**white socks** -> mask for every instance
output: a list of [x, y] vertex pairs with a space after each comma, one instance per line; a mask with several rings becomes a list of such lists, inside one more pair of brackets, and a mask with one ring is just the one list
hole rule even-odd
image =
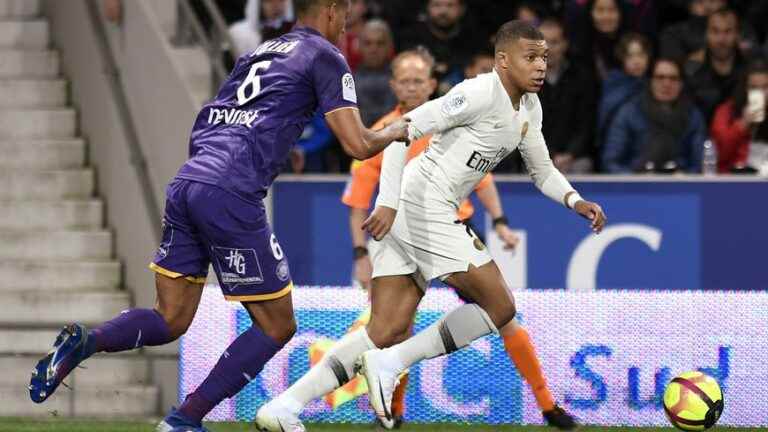
[[368, 336], [364, 327], [347, 334], [328, 351], [320, 362], [313, 367], [303, 376], [282, 394], [278, 397], [297, 415], [310, 401], [323, 396], [344, 384], [355, 376], [354, 367], [355, 362], [361, 354], [368, 350], [377, 348]]
[[498, 331], [490, 318], [484, 310], [475, 304], [465, 304], [453, 310], [424, 330], [403, 342], [385, 350], [387, 363], [394, 366], [397, 364], [395, 359], [399, 360], [399, 365], [401, 371], [422, 360], [450, 353], [464, 347], [476, 339]]

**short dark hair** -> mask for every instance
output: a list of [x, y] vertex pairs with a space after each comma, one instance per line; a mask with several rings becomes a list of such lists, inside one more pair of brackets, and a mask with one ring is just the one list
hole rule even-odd
[[675, 66], [678, 72], [679, 77], [681, 83], [685, 84], [686, 80], [685, 68], [683, 63], [679, 60], [671, 57], [666, 57], [662, 56], [654, 59], [649, 70], [652, 77], [656, 69], [660, 63], [669, 63]]
[[530, 23], [520, 20], [512, 20], [502, 25], [497, 32], [495, 39], [495, 51], [499, 51], [504, 46], [519, 39], [540, 40], [544, 40], [544, 37], [537, 27]]
[[741, 28], [741, 20], [738, 14], [735, 10], [728, 7], [724, 7], [714, 12], [708, 17], [707, 16], [707, 20], [708, 26], [714, 16], [722, 17], [733, 16], [736, 21], [737, 30]]
[[302, 16], [309, 12], [313, 8], [317, 6], [327, 6], [333, 3], [340, 3], [348, 0], [293, 0], [295, 12], [297, 16]]

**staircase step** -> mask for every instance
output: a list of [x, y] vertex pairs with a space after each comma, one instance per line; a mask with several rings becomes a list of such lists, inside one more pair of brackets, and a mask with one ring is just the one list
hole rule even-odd
[[[10, 325], [5, 328], [0, 327], [0, 358], [18, 356], [31, 356], [35, 358], [39, 358], [51, 349], [56, 337], [60, 332], [63, 326], [77, 320], [69, 322], [60, 322], [47, 328], [13, 328], [15, 325]], [[120, 353], [121, 358], [124, 356], [138, 356], [142, 352], [134, 350]]]
[[76, 130], [76, 112], [72, 109], [31, 109], [15, 110], [0, 110], [0, 138], [71, 138], [75, 136]]
[[130, 418], [151, 416], [156, 413], [160, 395], [159, 388], [152, 386], [123, 385], [111, 386], [99, 386], [78, 387], [71, 391], [65, 388], [61, 388], [44, 403], [36, 404], [30, 401], [26, 387], [21, 388], [6, 386], [0, 387], [0, 398], [3, 402], [0, 406], [0, 416], [43, 416], [47, 417], [56, 416], [76, 416], [100, 418]]
[[49, 230], [64, 229], [93, 230], [103, 228], [104, 205], [100, 200], [85, 200], [79, 201], [71, 200], [69, 201], [0, 201], [0, 230]]
[[[6, 291], [0, 291], [0, 302], [3, 306], [4, 313], [0, 315], [0, 325], [31, 326], [58, 326], [73, 322], [80, 322], [86, 324], [98, 324], [113, 318], [121, 311], [129, 307], [129, 295], [124, 292], [108, 291], [104, 290], [89, 292], [43, 291], [14, 292]], [[50, 347], [52, 339], [47, 341]]]
[[13, 95], [13, 98], [4, 98], [0, 99], [0, 109], [39, 108], [62, 107], [66, 105], [67, 97], [67, 82], [61, 79], [43, 80], [21, 80], [10, 79], [6, 80], [0, 80], [0, 94]]
[[50, 78], [58, 76], [60, 63], [58, 51], [30, 51], [2, 49], [0, 52], [0, 78], [22, 78], [26, 79], [39, 78]]
[[47, 291], [51, 290], [76, 292], [100, 289], [116, 290], [120, 286], [121, 278], [121, 270], [120, 263], [115, 261], [93, 262], [20, 261], [4, 260], [0, 262], [0, 291], [6, 290], [21, 291]]
[[40, 15], [41, 7], [40, 0], [0, 0], [0, 17], [6, 18], [23, 18], [36, 17]]
[[[73, 382], [76, 390], [83, 387], [98, 386], [138, 385], [144, 385], [148, 383], [149, 367], [148, 360], [144, 357], [133, 355], [102, 355], [98, 354], [82, 363], [83, 368], [78, 368], [64, 381], [71, 385]], [[42, 356], [34, 355], [10, 356], [0, 356], [0, 362], [3, 366], [3, 374], [0, 374], [0, 387], [13, 386], [24, 388], [28, 385], [32, 370]]]
[[44, 20], [12, 21], [3, 19], [0, 22], [0, 47], [6, 48], [29, 49], [44, 49], [48, 47], [49, 41], [49, 29], [48, 22]]
[[36, 354], [38, 357], [43, 354], [48, 352], [51, 348], [64, 323], [57, 323], [56, 326], [46, 329], [26, 329], [0, 328], [0, 354], [4, 356], [30, 354]]
[[11, 158], [0, 158], [0, 168], [21, 168], [54, 169], [82, 168], [86, 161], [85, 142], [81, 139], [59, 140], [26, 140], [0, 141], [0, 154], [15, 155]]
[[80, 170], [48, 170], [44, 171], [28, 170], [0, 170], [0, 200], [38, 200], [72, 198], [90, 198], [94, 192], [94, 172], [90, 169], [82, 169]]
[[0, 260], [108, 260], [112, 253], [112, 233], [108, 231], [0, 231]]

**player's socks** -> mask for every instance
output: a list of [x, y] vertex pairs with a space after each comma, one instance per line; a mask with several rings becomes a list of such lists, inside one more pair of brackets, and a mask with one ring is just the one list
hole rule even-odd
[[421, 360], [431, 358], [450, 353], [464, 347], [476, 339], [497, 331], [492, 321], [485, 311], [475, 304], [465, 304], [453, 310], [424, 330], [403, 342], [383, 351], [387, 353], [389, 367], [396, 371], [402, 371]]
[[116, 317], [89, 331], [88, 351], [90, 355], [96, 352], [116, 352], [130, 350], [146, 346], [164, 345], [172, 341], [169, 329], [163, 317], [153, 309], [130, 309], [122, 312]]
[[518, 371], [530, 386], [536, 399], [537, 403], [542, 411], [549, 411], [555, 408], [555, 404], [553, 398], [549, 390], [532, 342], [526, 330], [522, 327], [518, 326], [513, 334], [505, 334], [503, 337], [505, 348], [510, 358], [514, 363]]
[[406, 391], [408, 382], [408, 374], [404, 374], [400, 379], [399, 383], [393, 395], [393, 399], [391, 404], [392, 414], [395, 418], [400, 418], [404, 416]]
[[235, 340], [224, 352], [210, 373], [195, 391], [188, 396], [178, 410], [186, 417], [194, 421], [200, 422], [204, 416], [214, 408], [219, 402], [236, 394], [260, 373], [265, 363], [273, 357], [282, 347], [256, 326], [252, 326], [239, 336]]
[[344, 384], [355, 375], [354, 365], [358, 357], [365, 351], [376, 348], [368, 336], [365, 327], [347, 334], [328, 351], [320, 362], [313, 367], [278, 398], [297, 413], [311, 401], [326, 394]]

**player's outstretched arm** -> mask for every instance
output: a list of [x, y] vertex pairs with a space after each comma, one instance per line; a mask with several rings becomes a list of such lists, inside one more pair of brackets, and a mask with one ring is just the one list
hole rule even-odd
[[536, 98], [531, 118], [531, 127], [528, 134], [519, 147], [522, 156], [527, 169], [537, 187], [547, 196], [573, 210], [577, 213], [591, 221], [591, 228], [596, 234], [601, 232], [607, 220], [605, 214], [599, 205], [582, 199], [578, 193], [554, 165], [549, 156], [549, 152], [541, 130], [542, 118], [542, 109]]
[[370, 130], [363, 125], [358, 109], [351, 107], [347, 107], [330, 112], [325, 115], [326, 121], [347, 154], [359, 160], [367, 159], [379, 153], [395, 140], [408, 141], [408, 122], [405, 118], [397, 120], [383, 129], [376, 131]]

